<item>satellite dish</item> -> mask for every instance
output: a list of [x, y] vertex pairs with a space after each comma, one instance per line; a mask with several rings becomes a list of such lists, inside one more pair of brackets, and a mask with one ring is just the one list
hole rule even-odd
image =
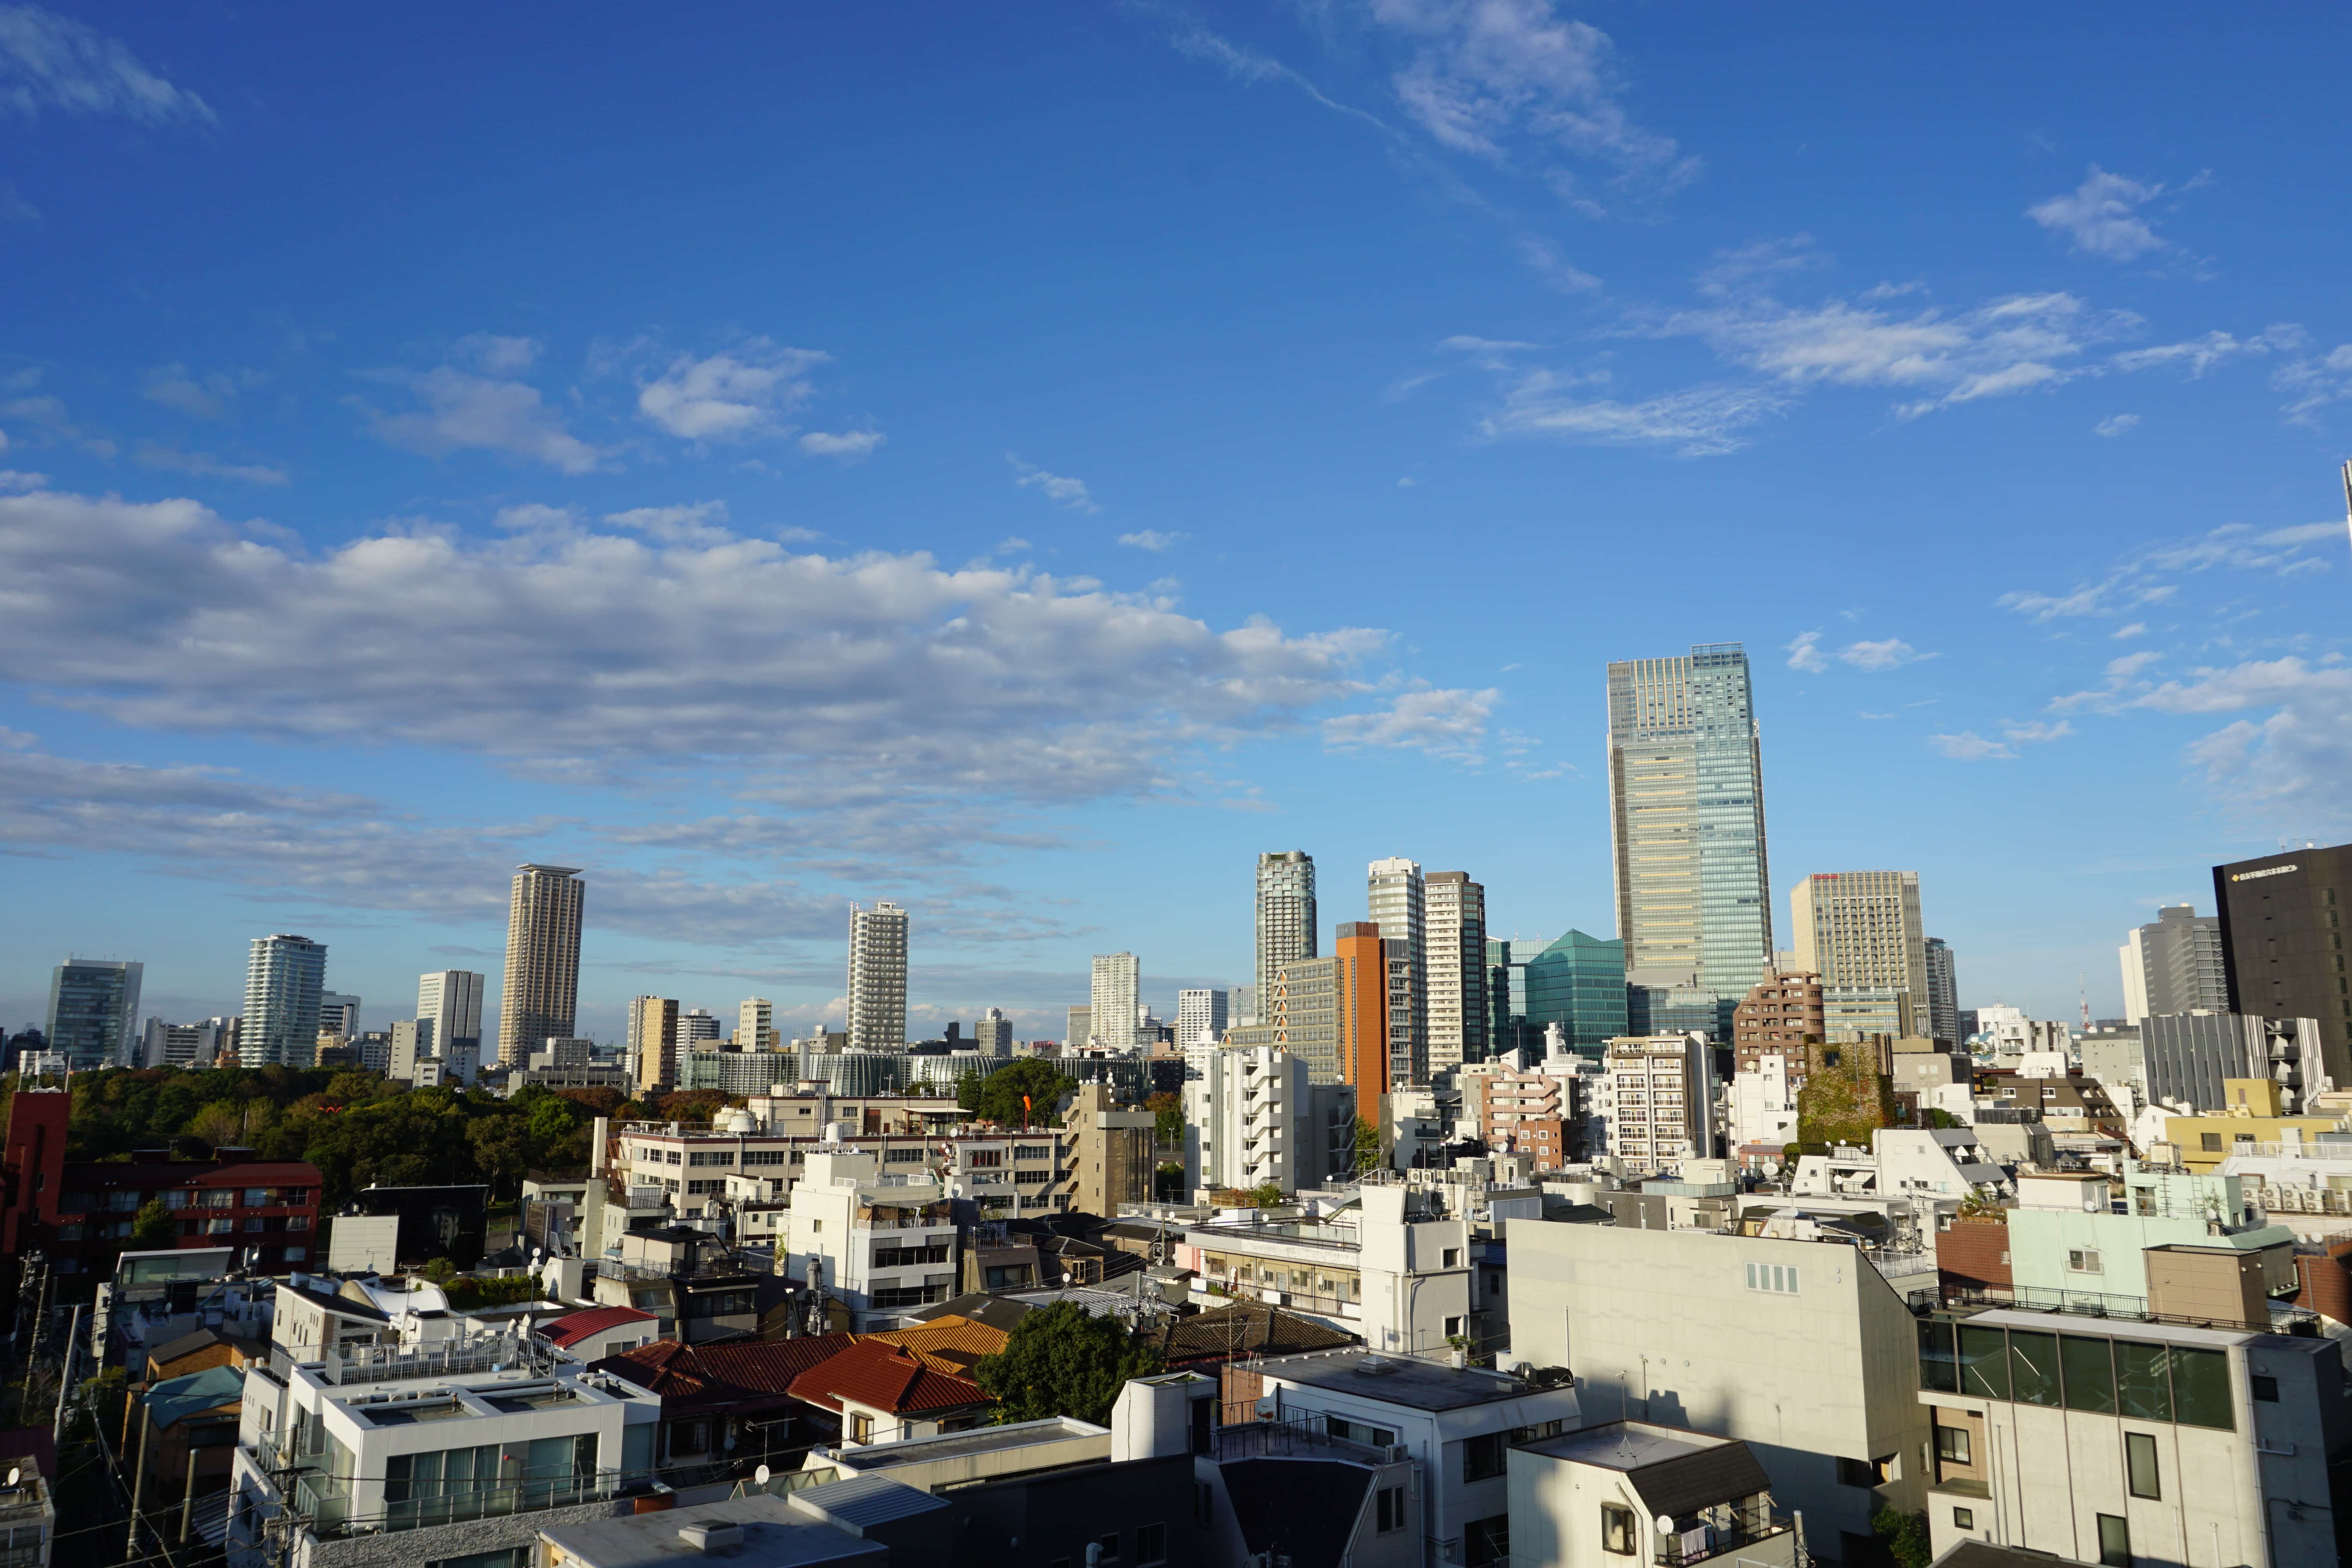
[[1654, 1521], [1657, 1531], [1663, 1534], [1673, 1532], [1674, 1521], [1673, 1516], [1665, 1513], [1660, 1513]]
[[755, 1471], [755, 1480], [760, 1486], [764, 1487], [770, 1482], [772, 1473], [769, 1466], [761, 1463]]

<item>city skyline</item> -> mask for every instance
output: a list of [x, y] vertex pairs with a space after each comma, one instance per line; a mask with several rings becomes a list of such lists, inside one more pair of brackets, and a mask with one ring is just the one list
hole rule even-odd
[[[2209, 866], [2345, 833], [2352, 805], [2338, 464], [2352, 440], [2339, 189], [2324, 148], [2271, 127], [2334, 82], [2292, 17], [2098, 36], [2118, 64], [2062, 94], [1969, 17], [1871, 16], [1836, 36], [1744, 15], [1707, 31], [1528, 1], [1493, 52], [1412, 9], [945, 16], [915, 53], [867, 15], [593, 18], [548, 39], [494, 33], [460, 61], [324, 14], [281, 31], [236, 15], [134, 9], [58, 22], [63, 75], [16, 95], [0, 262], [14, 297], [42, 300], [0, 364], [0, 558], [13, 628], [0, 662], [0, 848], [13, 857], [0, 1018], [37, 1019], [59, 954], [135, 955], [158, 1016], [233, 1012], [244, 943], [272, 930], [312, 932], [378, 1026], [421, 971], [499, 966], [503, 868], [529, 860], [593, 868], [578, 1022], [611, 1037], [631, 995], [773, 996], [782, 1017], [839, 1016], [841, 907], [887, 897], [920, 932], [911, 1031], [1000, 1005], [1046, 1036], [1097, 950], [1139, 952], [1158, 991], [1244, 984], [1254, 964], [1233, 889], [1268, 845], [1304, 845], [1337, 877], [1398, 852], [1479, 879], [1496, 934], [1611, 931], [1605, 752], [1594, 671], [1706, 642], [1744, 643], [1765, 732], [1775, 921], [1793, 878], [1843, 865], [1916, 868], [1969, 1000], [2067, 1016], [2078, 972], [2113, 1016], [2119, 933], [2200, 892]], [[420, 91], [472, 106], [467, 136], [390, 136]], [[1591, 68], [1500, 82], [1496, 59], [1578, 59]], [[1318, 934], [1365, 912], [1326, 886]], [[382, 202], [351, 168], [436, 200]]]

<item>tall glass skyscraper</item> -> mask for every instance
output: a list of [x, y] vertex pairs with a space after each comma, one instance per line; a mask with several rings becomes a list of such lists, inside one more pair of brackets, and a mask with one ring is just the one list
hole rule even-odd
[[54, 969], [45, 1028], [48, 1049], [65, 1054], [72, 1070], [83, 1071], [132, 1063], [134, 1041], [139, 1037], [139, 1009], [144, 963], [135, 961], [71, 959]]
[[1607, 670], [1612, 851], [1618, 923], [1629, 979], [1696, 984], [1721, 996], [1741, 996], [1770, 970], [1773, 948], [1759, 736], [1753, 712], [1748, 664], [1740, 644], [1695, 645], [1687, 657], [1612, 662]]
[[277, 1065], [306, 1068], [315, 1064], [327, 946], [302, 936], [280, 933], [252, 940], [239, 1054], [242, 1065], [250, 1068]]
[[1257, 863], [1255, 905], [1256, 966], [1255, 987], [1251, 1007], [1240, 1010], [1248, 1016], [1270, 1016], [1276, 971], [1293, 961], [1318, 956], [1315, 868], [1311, 856], [1302, 850], [1260, 853]]
[[1539, 1034], [1544, 1025], [1560, 1024], [1569, 1047], [1579, 1054], [1598, 1059], [1609, 1040], [1629, 1033], [1624, 945], [1621, 941], [1599, 939], [1572, 929], [1526, 961], [1525, 1016]]

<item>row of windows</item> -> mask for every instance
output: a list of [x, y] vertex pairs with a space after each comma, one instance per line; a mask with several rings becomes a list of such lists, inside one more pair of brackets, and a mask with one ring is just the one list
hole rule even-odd
[[2227, 1354], [2220, 1351], [1927, 1320], [1918, 1324], [1920, 1385], [1923, 1389], [2157, 1422], [2234, 1431], [2234, 1416]]
[[59, 1212], [86, 1214], [102, 1212], [134, 1213], [148, 1202], [160, 1200], [167, 1209], [304, 1206], [314, 1201], [315, 1194], [308, 1188], [256, 1188], [208, 1187], [162, 1191], [123, 1188], [100, 1194], [92, 1192], [67, 1192], [60, 1196]]
[[[179, 1221], [177, 1234], [184, 1238], [201, 1235], [269, 1234], [283, 1232], [306, 1232], [311, 1227], [310, 1215], [286, 1216], [247, 1215], [241, 1219], [225, 1215], [204, 1219], [191, 1218]], [[58, 1238], [62, 1242], [129, 1237], [134, 1230], [134, 1218], [60, 1222]]]

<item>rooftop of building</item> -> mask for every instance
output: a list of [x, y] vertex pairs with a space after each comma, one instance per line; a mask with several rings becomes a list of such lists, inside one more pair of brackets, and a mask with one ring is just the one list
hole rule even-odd
[[1507, 1374], [1475, 1368], [1455, 1368], [1444, 1363], [1361, 1350], [1339, 1350], [1307, 1352], [1262, 1363], [1260, 1370], [1268, 1378], [1433, 1413], [1461, 1409], [1520, 1396], [1532, 1391], [1529, 1384]]
[[654, 1315], [624, 1306], [604, 1306], [569, 1313], [540, 1325], [537, 1331], [552, 1343], [566, 1348], [592, 1336], [633, 1323], [656, 1321]]
[[597, 1361], [593, 1369], [615, 1374], [661, 1398], [671, 1411], [721, 1405], [738, 1408], [753, 1402], [785, 1403], [794, 1379], [856, 1344], [858, 1336], [844, 1333], [793, 1339], [688, 1345], [674, 1340], [657, 1340]]
[[895, 1414], [931, 1413], [989, 1403], [989, 1395], [975, 1383], [962, 1376], [938, 1371], [900, 1345], [863, 1339], [793, 1378], [789, 1390], [793, 1397], [837, 1413], [847, 1404]]
[[541, 1531], [542, 1539], [593, 1568], [663, 1568], [709, 1555], [708, 1545], [682, 1534], [688, 1529], [719, 1527], [718, 1541], [726, 1541], [725, 1527], [734, 1526], [741, 1534], [725, 1559], [737, 1568], [809, 1568], [823, 1563], [886, 1563], [888, 1549], [840, 1530], [793, 1508], [788, 1499], [760, 1494], [712, 1503], [560, 1526]]
[[1675, 1427], [1634, 1421], [1615, 1421], [1519, 1446], [1522, 1452], [1622, 1472], [1651, 1514], [1685, 1517], [1707, 1508], [1769, 1491], [1771, 1481], [1745, 1442]]
[[861, 1473], [1013, 1451], [1081, 1438], [1108, 1436], [1108, 1429], [1067, 1416], [1055, 1417], [856, 1447], [843, 1451], [845, 1461]]

